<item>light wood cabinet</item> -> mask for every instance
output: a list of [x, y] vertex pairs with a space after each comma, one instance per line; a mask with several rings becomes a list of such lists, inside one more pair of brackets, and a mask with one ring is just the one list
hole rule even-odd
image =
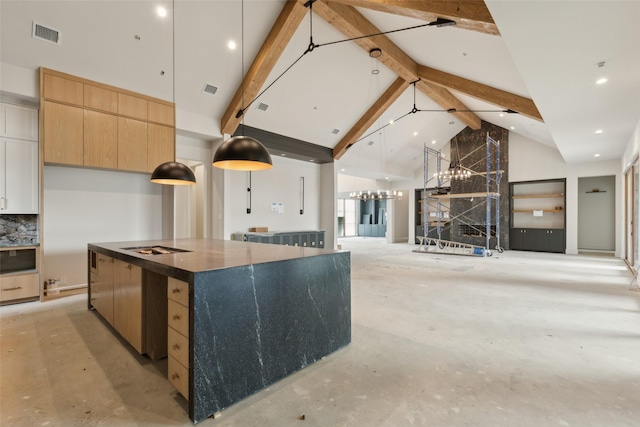
[[118, 332], [140, 353], [144, 353], [142, 325], [142, 273], [140, 267], [116, 259], [114, 262], [114, 295], [113, 299], [114, 315], [114, 321], [113, 325]]
[[117, 92], [92, 85], [84, 84], [84, 106], [88, 108], [94, 109], [110, 113], [117, 114], [118, 110], [118, 94]]
[[4, 275], [0, 276], [0, 302], [13, 301], [11, 300], [37, 299], [39, 296], [39, 273], [33, 273], [31, 274], [9, 275]]
[[44, 163], [50, 163], [76, 165], [83, 165], [83, 150], [84, 110], [80, 108], [48, 101], [45, 101], [43, 114], [44, 126], [43, 132], [45, 136], [43, 141], [44, 157]]
[[45, 74], [43, 84], [44, 98], [58, 101], [79, 106], [83, 106], [84, 102], [84, 87], [83, 83], [56, 75], [49, 74]]
[[147, 123], [142, 121], [122, 117], [118, 117], [118, 169], [132, 171], [147, 172]]
[[97, 254], [97, 264], [94, 272], [92, 272], [90, 286], [90, 303], [102, 316], [106, 320], [112, 325], [114, 324], [114, 258], [101, 254]]
[[118, 95], [118, 115], [123, 116], [131, 117], [137, 119], [146, 121], [148, 116], [148, 109], [147, 101], [148, 100], [120, 93]]
[[175, 158], [175, 131], [172, 127], [149, 123], [147, 124], [147, 171], [152, 172], [159, 165], [166, 162], [173, 161]]
[[89, 110], [84, 110], [84, 139], [83, 162], [84, 166], [107, 168], [113, 169], [117, 168], [118, 158], [118, 134], [117, 130], [118, 126], [118, 120], [117, 116]]
[[39, 137], [38, 132], [38, 109], [27, 107], [4, 103], [0, 103], [0, 137], [6, 137], [34, 141], [38, 141]]
[[182, 281], [169, 277], [167, 289], [168, 307], [168, 330], [167, 334], [168, 338], [167, 344], [168, 348], [168, 379], [177, 390], [188, 400], [189, 395], [189, 286], [187, 282]]
[[148, 121], [156, 123], [170, 126], [174, 126], [175, 116], [173, 107], [169, 105], [158, 103], [159, 102], [148, 101]]
[[159, 164], [175, 160], [175, 108], [172, 103], [44, 68], [41, 68], [41, 117], [44, 163], [63, 164], [148, 173], [153, 171]]

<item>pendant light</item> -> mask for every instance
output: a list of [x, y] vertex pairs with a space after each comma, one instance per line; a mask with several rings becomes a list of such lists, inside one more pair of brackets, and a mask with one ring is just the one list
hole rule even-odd
[[[156, 167], [152, 173], [150, 181], [157, 184], [170, 185], [192, 185], [196, 184], [196, 178], [191, 168], [180, 162], [170, 161], [172, 162], [166, 162]], [[173, 22], [172, 29], [172, 40], [173, 44], [172, 55], [173, 70], [172, 83], [172, 89], [174, 109], [174, 118], [175, 116], [175, 63], [175, 0], [172, 2], [172, 18]], [[175, 122], [174, 124], [174, 147], [175, 145]]]
[[[223, 169], [245, 171], [258, 171], [272, 168], [272, 160], [270, 155], [266, 148], [257, 140], [251, 137], [245, 136], [234, 136], [225, 141], [218, 149], [215, 154], [212, 164], [215, 167]], [[241, 3], [242, 13], [241, 24], [241, 52], [242, 74], [241, 78], [242, 102], [242, 108], [239, 114], [242, 114], [244, 123], [244, 0]]]
[[196, 184], [195, 176], [191, 168], [182, 163], [176, 162], [166, 162], [156, 167], [151, 176], [151, 182], [158, 184], [171, 185], [192, 185]]

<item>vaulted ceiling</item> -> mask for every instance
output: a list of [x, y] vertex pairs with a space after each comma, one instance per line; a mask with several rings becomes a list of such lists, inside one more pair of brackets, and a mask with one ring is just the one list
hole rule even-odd
[[[176, 99], [179, 127], [212, 140], [233, 132], [241, 123], [331, 148], [342, 169], [356, 176], [412, 178], [422, 161], [422, 144], [439, 148], [466, 126], [478, 127], [481, 120], [492, 122], [537, 142], [557, 147], [567, 162], [579, 162], [620, 158], [640, 117], [640, 54], [636, 44], [640, 37], [640, 1], [608, 1], [396, 0], [316, 0], [310, 8], [307, 0], [252, 0], [98, 1], [0, 1], [2, 63], [31, 70], [43, 66], [169, 100]], [[60, 31], [61, 45], [45, 43], [30, 36], [33, 21]], [[419, 28], [333, 44], [337, 41], [415, 26]], [[166, 18], [155, 16], [155, 7], [162, 4], [170, 11]], [[450, 26], [423, 26], [441, 19], [456, 22]], [[205, 82], [218, 87], [215, 95], [202, 92]], [[382, 55], [375, 59], [370, 56], [371, 49], [381, 49]], [[610, 80], [602, 86], [594, 83], [602, 76]], [[238, 44], [234, 51], [226, 46], [231, 39]]]

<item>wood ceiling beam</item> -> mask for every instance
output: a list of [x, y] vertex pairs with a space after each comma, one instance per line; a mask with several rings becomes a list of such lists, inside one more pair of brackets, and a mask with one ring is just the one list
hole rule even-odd
[[[353, 7], [338, 2], [322, 0], [313, 3], [313, 12], [322, 18], [348, 38], [378, 33], [381, 31], [369, 21]], [[418, 65], [414, 60], [384, 35], [372, 37], [368, 37], [353, 41], [367, 52], [374, 48], [380, 48], [384, 54], [378, 59], [407, 83], [418, 81]], [[415, 85], [422, 92], [431, 98], [445, 110], [453, 108], [460, 110], [469, 110], [466, 106], [458, 100], [445, 88], [425, 82]], [[475, 130], [480, 129], [481, 121], [479, 117], [470, 112], [453, 114], [468, 126]], [[345, 148], [349, 143], [334, 148], [334, 158], [336, 159], [343, 155]], [[368, 127], [359, 130], [354, 127], [346, 135], [350, 135], [359, 131], [358, 138]], [[297, 0], [303, 5], [307, 0]], [[352, 142], [357, 140], [357, 136]]]
[[[316, 1], [313, 5], [313, 12], [322, 18], [348, 38], [378, 33], [382, 32], [353, 7], [330, 1]], [[386, 36], [368, 37], [353, 41], [367, 52], [374, 48], [382, 49], [383, 55], [378, 59], [406, 81], [409, 82], [417, 80], [417, 63]], [[306, 0], [298, 0], [303, 4]]]
[[232, 135], [240, 124], [242, 117], [236, 117], [239, 111], [247, 105], [242, 105], [243, 99], [248, 103], [255, 98], [265, 83], [270, 73], [273, 69], [282, 53], [291, 39], [307, 12], [306, 8], [296, 0], [287, 0], [281, 12], [251, 65], [222, 118], [220, 127], [222, 133]]
[[366, 130], [370, 128], [398, 97], [406, 90], [409, 85], [403, 78], [398, 77], [386, 91], [374, 103], [345, 135], [333, 149], [333, 158], [336, 160], [340, 159], [346, 152], [361, 136]]
[[531, 99], [514, 94], [457, 76], [435, 69], [426, 66], [418, 65], [418, 75], [422, 81], [430, 82], [436, 85], [457, 91], [473, 97], [482, 101], [515, 111], [525, 116], [538, 121], [544, 122], [539, 111]]
[[450, 0], [446, 1], [440, 0], [331, 0], [347, 5], [358, 7], [415, 18], [428, 22], [435, 21], [438, 17], [450, 19], [456, 21], [456, 27], [492, 35], [500, 35], [497, 27], [484, 1], [480, 0], [460, 0], [456, 1]]

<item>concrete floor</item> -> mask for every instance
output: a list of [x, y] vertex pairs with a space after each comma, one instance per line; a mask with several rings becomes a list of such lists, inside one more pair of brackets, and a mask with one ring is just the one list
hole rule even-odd
[[[630, 274], [621, 260], [610, 257], [556, 255], [539, 253], [507, 252], [487, 258], [412, 253], [413, 246], [358, 238], [341, 240], [344, 249], [352, 250], [352, 343], [348, 347], [223, 411], [220, 417], [200, 423], [205, 426], [565, 426], [640, 426], [640, 292], [629, 291]], [[0, 425], [5, 426], [65, 426], [84, 425], [151, 426], [190, 425], [183, 401], [166, 380], [166, 361], [152, 363], [123, 345], [94, 313], [87, 311], [85, 294], [46, 303], [27, 303], [0, 308]]]

